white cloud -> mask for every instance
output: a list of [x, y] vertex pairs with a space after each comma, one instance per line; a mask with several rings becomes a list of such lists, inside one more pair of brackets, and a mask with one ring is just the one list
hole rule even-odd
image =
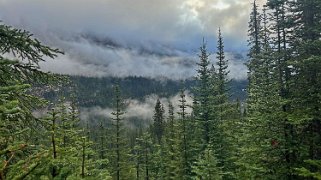
[[[161, 98], [156, 95], [152, 94], [153, 95], [146, 96], [143, 101], [140, 101], [136, 99], [129, 99], [125, 100], [126, 104], [126, 106], [124, 110], [125, 113], [123, 117], [124, 117], [125, 121], [127, 121], [132, 118], [139, 118], [140, 121], [141, 119], [144, 125], [152, 123], [153, 116], [154, 112], [154, 109], [157, 99], [161, 99], [160, 100], [164, 107], [165, 111], [165, 115], [167, 118], [168, 114], [168, 103], [170, 102], [174, 105], [175, 116], [178, 117], [177, 113], [179, 110], [179, 104], [180, 94], [178, 94], [172, 97], [168, 98]], [[81, 111], [81, 119], [84, 120], [88, 119], [89, 117], [94, 115], [97, 116], [106, 117], [104, 118], [109, 119], [113, 118], [111, 114], [114, 110], [108, 107], [106, 108], [102, 108], [97, 106], [98, 107], [84, 108]], [[192, 105], [192, 96], [189, 92], [185, 92], [186, 98], [186, 104], [191, 105]], [[191, 113], [191, 108], [187, 108], [186, 111], [187, 113]], [[126, 123], [126, 125], [130, 126], [130, 123]]]
[[[180, 78], [193, 75], [195, 68], [189, 65], [197, 60], [196, 54], [203, 36], [207, 38], [210, 51], [215, 51], [216, 33], [218, 26], [222, 28], [225, 41], [225, 46], [228, 51], [241, 51], [246, 49], [247, 22], [251, 7], [251, 1], [247, 0], [188, 0], [184, 1], [178, 0], [120, 0], [31, 0], [0, 0], [0, 18], [4, 23], [29, 30], [45, 43], [62, 49], [66, 52], [66, 56], [60, 56], [57, 61], [47, 62], [41, 66], [46, 70], [61, 73], [101, 76], [110, 75], [123, 76], [132, 75], [156, 77], [161, 76]], [[106, 47], [92, 43], [82, 35], [91, 35], [100, 39], [109, 39], [117, 43], [121, 47]], [[231, 70], [246, 72], [241, 63], [231, 61]], [[230, 72], [233, 78], [239, 78], [239, 73]], [[148, 50], [147, 54], [141, 53], [141, 50]], [[170, 55], [164, 56], [159, 55], [164, 52]]]

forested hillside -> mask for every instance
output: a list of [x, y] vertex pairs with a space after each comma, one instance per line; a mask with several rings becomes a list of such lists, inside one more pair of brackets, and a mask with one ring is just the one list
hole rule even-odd
[[[253, 1], [248, 32], [248, 84], [246, 91], [242, 90], [247, 82], [234, 82], [229, 79], [229, 59], [225, 58], [224, 31], [217, 30], [216, 63], [211, 64], [207, 41], [204, 38], [198, 52], [197, 75], [193, 80], [178, 81], [172, 80], [154, 80], [142, 77], [115, 78], [111, 77], [101, 78], [75, 77], [58, 75], [42, 71], [38, 64], [43, 61], [49, 61], [64, 54], [61, 50], [44, 45], [29, 32], [0, 23], [0, 180], [23, 179], [183, 179], [219, 180], [226, 179], [321, 179], [321, 0], [268, 0], [264, 6], [259, 6]], [[141, 99], [148, 94], [158, 94], [148, 126], [128, 127], [128, 113], [125, 100], [129, 98]], [[92, 106], [110, 107], [111, 111], [96, 119], [80, 119], [82, 107]], [[162, 101], [161, 97], [170, 97], [179, 93], [178, 99], [174, 100]], [[144, 118], [138, 116], [137, 121]]]
[[[182, 88], [190, 92], [194, 92], [193, 87], [197, 84], [195, 79], [178, 80], [174, 80], [166, 78], [160, 79], [155, 79], [143, 77], [136, 77], [134, 76], [122, 78], [110, 77], [103, 77], [99, 78], [95, 77], [73, 76], [70, 76], [69, 79], [73, 86], [72, 90], [68, 87], [59, 92], [55, 91], [56, 90], [46, 91], [42, 96], [47, 99], [52, 100], [58, 99], [61, 94], [68, 96], [72, 93], [77, 92], [77, 101], [79, 106], [84, 107], [90, 107], [94, 106], [107, 107], [105, 106], [111, 107], [112, 103], [109, 99], [112, 99], [113, 94], [113, 90], [112, 86], [115, 84], [119, 84], [122, 89], [122, 95], [124, 99], [132, 99], [143, 100], [145, 96], [153, 95], [157, 95], [161, 98], [162, 97], [168, 98], [175, 95], [179, 93]], [[229, 85], [230, 99], [244, 101], [246, 97], [247, 80], [230, 80]]]

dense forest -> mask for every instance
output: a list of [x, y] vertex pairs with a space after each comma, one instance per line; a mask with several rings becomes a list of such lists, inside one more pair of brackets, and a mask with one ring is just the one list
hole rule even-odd
[[[80, 107], [93, 107], [91, 106], [111, 107], [113, 103], [109, 100], [113, 98], [113, 85], [118, 83], [122, 90], [122, 96], [124, 100], [129, 98], [141, 100], [146, 96], [154, 94], [159, 96], [168, 98], [177, 94], [183, 87], [186, 91], [193, 92], [197, 81], [196, 79], [174, 80], [166, 78], [158, 79], [143, 77], [130, 76], [122, 78], [112, 77], [95, 77], [73, 76], [68, 76], [69, 81], [73, 86], [73, 88], [65, 87], [58, 91], [54, 89], [44, 91], [42, 95], [45, 99], [53, 101], [61, 96], [70, 97], [71, 94], [77, 92], [77, 102]], [[246, 98], [246, 88], [248, 84], [248, 80], [232, 80], [229, 81], [230, 100], [237, 100], [244, 101]], [[41, 83], [38, 87], [38, 88], [42, 88]]]
[[[219, 28], [217, 35], [216, 65], [210, 63], [209, 54], [205, 39], [199, 48], [197, 68], [197, 75], [194, 80], [161, 82], [135, 77], [125, 79], [109, 78], [102, 80], [97, 78], [71, 77], [42, 72], [38, 63], [62, 55], [62, 51], [44, 45], [30, 33], [0, 23], [0, 180], [13, 179], [173, 179], [297, 179], [321, 179], [321, 0], [268, 0], [264, 6], [258, 6], [254, 1], [250, 17], [248, 32], [248, 86], [245, 95], [235, 95], [235, 91], [228, 76], [228, 59], [225, 58], [223, 33]], [[138, 98], [150, 93], [159, 93], [161, 97], [175, 94], [178, 90], [180, 94], [177, 108], [170, 102], [164, 104], [159, 100], [155, 101], [154, 112], [149, 126], [138, 126], [133, 129], [126, 126], [125, 98], [132, 96]], [[80, 119], [80, 107], [92, 105], [107, 106], [114, 108], [110, 119], [100, 119], [98, 123], [93, 123], [89, 120]], [[186, 99], [186, 89], [193, 93], [193, 102], [189, 103]]]

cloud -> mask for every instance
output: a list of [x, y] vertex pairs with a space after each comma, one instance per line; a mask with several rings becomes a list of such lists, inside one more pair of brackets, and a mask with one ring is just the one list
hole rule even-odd
[[[188, 0], [184, 1], [178, 0], [121, 0], [50, 0], [46, 1], [40, 0], [0, 0], [0, 18], [4, 23], [29, 30], [38, 38], [47, 44], [64, 50], [66, 55], [58, 57], [57, 61], [49, 61], [41, 65], [43, 69], [53, 72], [93, 76], [125, 76], [132, 75], [156, 77], [160, 76], [180, 78], [194, 75], [195, 68], [196, 56], [202, 37], [207, 37], [210, 52], [215, 51], [217, 27], [222, 27], [226, 50], [230, 52], [246, 50], [247, 21], [251, 7], [251, 1], [241, 0]], [[244, 72], [244, 65], [235, 61], [230, 59], [231, 69]], [[235, 79], [240, 78], [239, 73], [231, 73]]]
[[58, 73], [63, 73], [68, 72], [68, 74], [77, 75], [77, 74], [89, 76], [110, 76], [125, 77], [131, 75], [140, 76], [157, 77], [164, 76], [176, 79], [187, 78], [194, 74], [194, 66], [196, 62], [194, 58], [190, 54], [183, 52], [162, 47], [163, 50], [159, 52], [155, 51], [151, 52], [147, 49], [142, 49], [135, 47], [131, 48], [121, 47], [109, 47], [98, 45], [89, 41], [86, 39], [81, 38], [76, 41], [71, 40], [59, 42], [59, 47], [63, 47], [67, 53], [66, 55], [60, 56], [55, 61], [49, 61], [40, 64], [44, 70], [51, 71]]
[[[67, 72], [72, 75], [96, 76], [100, 77], [105, 76], [110, 76], [125, 77], [131, 75], [149, 77], [165, 77], [173, 79], [180, 79], [189, 78], [196, 75], [196, 67], [197, 57], [188, 53], [177, 50], [172, 50], [166, 47], [159, 47], [160, 51], [154, 51], [149, 49], [133, 47], [132, 48], [122, 47], [118, 47], [121, 45], [114, 45], [110, 47], [106, 45], [103, 46], [81, 37], [76, 40], [71, 40], [59, 42], [59, 46], [64, 48], [68, 52], [66, 55], [60, 56], [55, 61], [47, 61], [44, 63], [39, 63], [44, 70], [63, 74]], [[231, 72], [231, 78], [238, 79], [243, 79], [247, 77], [243, 75], [246, 70], [243, 62], [234, 57], [232, 53], [226, 53], [231, 56], [226, 57], [230, 60], [229, 64], [229, 68]], [[214, 64], [215, 57], [210, 57]]]
[[[127, 121], [134, 118], [139, 118], [137, 119], [141, 120], [142, 124], [148, 125], [153, 122], [152, 121], [154, 112], [154, 109], [157, 99], [161, 99], [160, 100], [164, 107], [165, 111], [165, 115], [167, 118], [168, 114], [168, 105], [170, 101], [173, 104], [174, 108], [175, 116], [178, 118], [177, 112], [179, 111], [179, 104], [180, 94], [178, 94], [172, 97], [168, 98], [161, 98], [156, 95], [152, 94], [150, 95], [145, 97], [143, 101], [140, 101], [136, 99], [129, 99], [125, 100], [126, 107], [125, 107], [124, 111], [125, 113], [123, 117], [124, 117], [125, 121]], [[98, 106], [97, 107], [83, 108], [81, 110], [81, 116], [80, 116], [82, 120], [90, 119], [91, 116], [98, 116], [103, 117], [107, 119], [111, 119], [112, 117], [111, 113], [113, 112], [113, 108], [102, 108]], [[191, 105], [192, 105], [192, 96], [189, 92], [185, 92], [186, 98], [186, 104]], [[186, 111], [187, 113], [191, 113], [191, 108], [187, 108]], [[129, 123], [125, 123], [126, 125], [131, 126], [131, 124]]]
[[[245, 65], [246, 59], [246, 54], [239, 53], [225, 52], [225, 58], [228, 62], [228, 68], [227, 70], [229, 71], [228, 78], [238, 80], [243, 80], [247, 78], [247, 66]], [[212, 54], [208, 57], [211, 59], [211, 63], [214, 64], [215, 68], [217, 68], [217, 65], [216, 65], [218, 61], [216, 58], [216, 54]]]

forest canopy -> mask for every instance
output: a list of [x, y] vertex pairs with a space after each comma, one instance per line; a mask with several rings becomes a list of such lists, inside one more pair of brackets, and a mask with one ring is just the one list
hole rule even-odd
[[[112, 78], [106, 85], [98, 78], [69, 77], [43, 71], [39, 66], [40, 62], [53, 59], [64, 54], [61, 50], [44, 45], [30, 33], [1, 23], [0, 32], [0, 180], [13, 179], [207, 179], [321, 179], [321, 14], [321, 0], [269, 0], [262, 6], [253, 1], [248, 28], [248, 85], [241, 96], [235, 96], [230, 78], [229, 61], [225, 51], [224, 30], [219, 28], [216, 33], [217, 38], [215, 60], [211, 62], [207, 39], [203, 39], [197, 54], [198, 58], [196, 74], [193, 80], [183, 82], [167, 81], [167, 85], [141, 78], [130, 77], [123, 79]], [[172, 95], [178, 91], [179, 95], [177, 102], [163, 102], [158, 98], [155, 102], [148, 126], [139, 124], [134, 128], [127, 128], [125, 95], [132, 94], [138, 97], [147, 92], [160, 92], [165, 96]], [[90, 119], [81, 119], [81, 107], [91, 103], [111, 107], [108, 118]], [[187, 88], [192, 94], [192, 102], [187, 101]], [[96, 88], [101, 89], [101, 93], [90, 93]], [[83, 97], [87, 92], [89, 100]]]

